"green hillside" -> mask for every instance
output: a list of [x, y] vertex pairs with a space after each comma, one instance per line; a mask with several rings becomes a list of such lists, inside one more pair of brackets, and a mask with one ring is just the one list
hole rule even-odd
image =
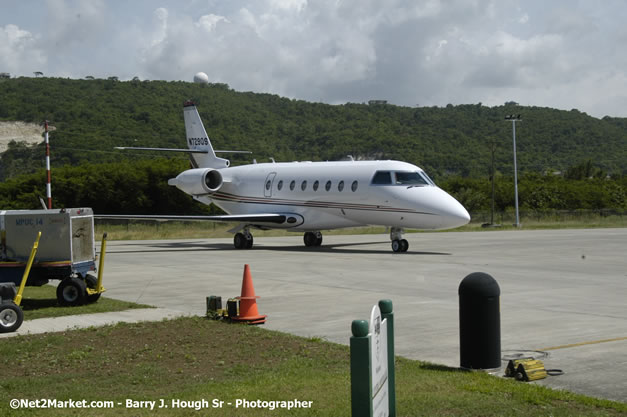
[[[527, 210], [613, 209], [623, 211], [627, 205], [627, 119], [613, 118], [596, 119], [576, 110], [564, 111], [537, 107], [468, 105], [412, 108], [389, 105], [346, 104], [330, 105], [285, 99], [275, 95], [235, 92], [224, 84], [202, 85], [184, 82], [93, 80], [76, 80], [52, 78], [18, 78], [0, 81], [0, 120], [40, 123], [47, 118], [56, 128], [51, 134], [54, 200], [57, 207], [90, 206], [98, 213], [208, 213], [217, 210], [197, 204], [190, 197], [167, 185], [167, 181], [189, 166], [185, 155], [114, 150], [114, 146], [186, 147], [181, 104], [188, 99], [194, 100], [216, 149], [249, 150], [254, 154], [230, 154], [233, 165], [256, 161], [335, 160], [351, 155], [357, 158], [403, 160], [425, 168], [441, 187], [450, 192], [470, 211], [489, 210], [491, 190], [489, 180], [491, 152], [494, 143], [497, 182], [495, 204], [497, 210], [504, 211], [514, 207], [511, 123], [504, 120], [506, 114], [521, 114], [523, 121], [517, 124], [520, 206]], [[31, 147], [22, 143], [11, 143], [8, 150], [0, 155], [0, 207], [7, 209], [36, 208], [40, 205], [37, 197], [45, 194], [44, 150], [42, 144]], [[564, 175], [542, 175], [560, 170]]]
[[[185, 146], [182, 104], [186, 99], [194, 99], [216, 149], [250, 149], [254, 154], [232, 156], [233, 164], [250, 162], [253, 157], [262, 162], [272, 156], [278, 161], [340, 159], [349, 154], [361, 158], [400, 159], [421, 166], [437, 179], [450, 175], [469, 177], [484, 177], [489, 171], [491, 143], [496, 143], [495, 159], [498, 172], [510, 173], [512, 168], [511, 123], [503, 121], [506, 114], [521, 114], [524, 121], [517, 125], [518, 162], [521, 172], [562, 171], [585, 160], [591, 160], [595, 166], [610, 174], [624, 174], [627, 170], [627, 120], [612, 118], [596, 119], [576, 110], [568, 111], [511, 105], [490, 108], [480, 104], [439, 107], [406, 107], [359, 104], [331, 105], [286, 99], [275, 95], [237, 92], [222, 84], [200, 85], [186, 82], [93, 80], [25, 77], [0, 81], [0, 120], [40, 122], [47, 118], [57, 128], [51, 135], [53, 166], [86, 162], [110, 162], [128, 158], [146, 158], [150, 155], [112, 150], [114, 146]], [[41, 146], [34, 149], [15, 145], [3, 154], [0, 166], [0, 180], [44, 167]]]

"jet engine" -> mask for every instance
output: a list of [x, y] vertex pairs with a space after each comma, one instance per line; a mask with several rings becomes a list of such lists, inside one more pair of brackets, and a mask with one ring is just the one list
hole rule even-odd
[[184, 192], [191, 195], [197, 195], [212, 194], [219, 190], [223, 183], [223, 179], [221, 174], [218, 170], [210, 168], [197, 168], [184, 171], [175, 178], [168, 180], [168, 185], [175, 186]]

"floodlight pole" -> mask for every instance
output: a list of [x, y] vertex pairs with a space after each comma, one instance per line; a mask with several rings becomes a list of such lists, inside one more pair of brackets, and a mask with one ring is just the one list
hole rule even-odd
[[517, 181], [517, 168], [516, 145], [516, 122], [522, 121], [519, 115], [509, 115], [505, 117], [505, 121], [511, 121], [513, 129], [513, 147], [514, 169], [514, 174], [515, 196], [515, 204], [516, 220], [515, 227], [520, 227], [519, 214], [518, 192]]

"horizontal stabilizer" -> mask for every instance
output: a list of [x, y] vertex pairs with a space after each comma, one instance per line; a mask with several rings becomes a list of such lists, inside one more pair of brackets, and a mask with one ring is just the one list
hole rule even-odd
[[138, 147], [116, 147], [113, 149], [124, 150], [131, 150], [154, 151], [165, 151], [174, 152], [195, 153], [199, 153], [206, 154], [209, 152], [206, 150], [187, 149], [175, 148], [160, 148]]
[[[138, 147], [115, 147], [115, 149], [124, 150], [134, 150], [157, 151], [165, 151], [176, 152], [193, 153], [197, 153], [206, 154], [209, 152], [206, 150], [189, 149], [173, 148], [160, 148]], [[253, 153], [250, 151], [246, 151], [224, 150], [214, 150], [215, 153], [232, 153], [249, 154]]]

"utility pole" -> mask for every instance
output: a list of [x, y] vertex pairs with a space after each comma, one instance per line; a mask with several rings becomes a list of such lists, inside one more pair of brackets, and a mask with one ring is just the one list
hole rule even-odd
[[518, 194], [517, 179], [517, 169], [516, 146], [516, 122], [522, 121], [520, 113], [517, 115], [509, 115], [505, 117], [505, 121], [511, 121], [513, 130], [513, 147], [514, 169], [514, 174], [515, 196], [515, 202], [516, 220], [515, 227], [520, 227], [519, 214]]
[[494, 222], [495, 200], [495, 178], [494, 159], [495, 153], [496, 143], [494, 140], [491, 145], [492, 145], [491, 150], [491, 175], [490, 173], [491, 181], [491, 189], [492, 193], [491, 198], [491, 217], [490, 224], [494, 227]]
[[491, 156], [491, 164], [489, 172], [489, 177], [491, 184], [491, 203], [490, 222], [482, 224], [482, 227], [494, 227], [501, 226], [494, 223], [495, 203], [495, 154], [497, 142], [493, 137], [490, 142]]
[[46, 158], [46, 162], [47, 178], [46, 187], [47, 203], [48, 209], [52, 209], [51, 183], [50, 153], [49, 140], [48, 122], [46, 119], [45, 124], [45, 140]]

